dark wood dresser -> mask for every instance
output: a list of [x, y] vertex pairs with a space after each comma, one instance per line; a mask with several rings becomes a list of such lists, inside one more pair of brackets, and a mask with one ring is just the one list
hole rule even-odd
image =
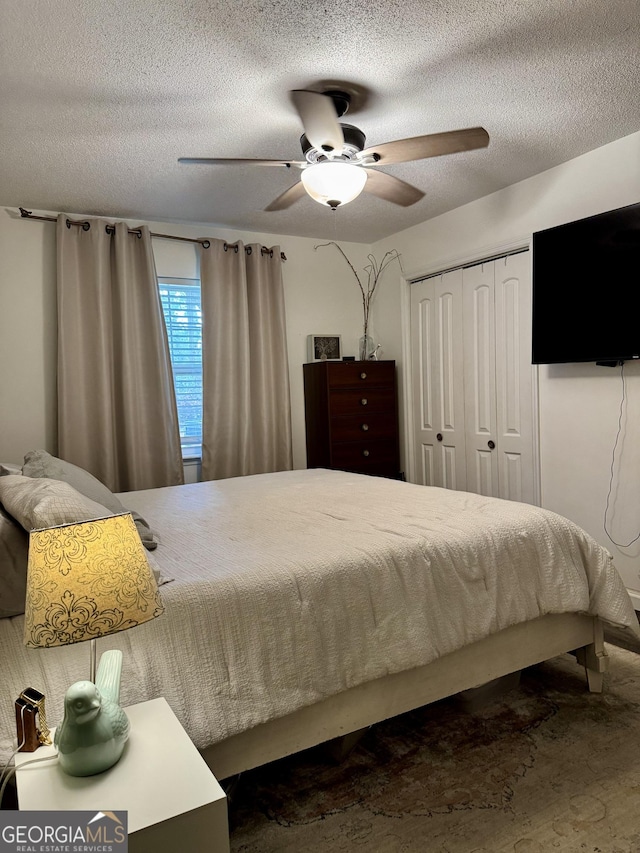
[[394, 478], [400, 478], [398, 412], [395, 361], [356, 361], [352, 362], [324, 361], [304, 364], [304, 382], [307, 464], [309, 468], [321, 467]]

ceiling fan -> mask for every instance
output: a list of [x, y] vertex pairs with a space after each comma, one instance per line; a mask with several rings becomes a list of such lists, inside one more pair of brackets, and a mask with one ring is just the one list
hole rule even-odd
[[403, 139], [365, 148], [365, 135], [359, 128], [338, 121], [349, 109], [350, 94], [333, 89], [323, 92], [295, 90], [290, 93], [304, 130], [300, 140], [304, 160], [181, 157], [178, 162], [188, 164], [278, 166], [301, 169], [301, 179], [270, 203], [264, 210], [276, 211], [288, 208], [306, 194], [334, 210], [356, 198], [363, 190], [398, 205], [410, 206], [425, 196], [421, 190], [385, 172], [379, 171], [376, 167], [482, 148], [489, 145], [489, 135], [482, 126]]

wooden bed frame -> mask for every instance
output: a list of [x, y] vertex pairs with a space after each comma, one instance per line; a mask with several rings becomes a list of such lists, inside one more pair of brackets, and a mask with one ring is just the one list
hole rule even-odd
[[205, 760], [218, 779], [223, 779], [324, 742], [345, 736], [392, 717], [539, 663], [567, 652], [575, 654], [578, 663], [585, 667], [590, 692], [601, 692], [608, 661], [604, 645], [603, 625], [597, 617], [579, 614], [557, 614], [515, 625], [439, 659], [427, 665], [362, 684], [281, 718], [273, 720], [231, 737], [202, 751]]

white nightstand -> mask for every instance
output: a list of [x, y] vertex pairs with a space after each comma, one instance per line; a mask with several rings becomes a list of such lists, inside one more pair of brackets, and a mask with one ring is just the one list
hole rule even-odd
[[20, 753], [15, 757], [18, 801], [20, 810], [86, 811], [93, 810], [127, 810], [130, 853], [160, 853], [184, 850], [190, 853], [229, 853], [229, 839], [226, 795], [178, 721], [165, 699], [161, 698], [125, 708], [131, 723], [131, 734], [120, 762], [105, 772], [91, 777], [73, 777], [63, 773], [56, 761], [37, 763], [20, 769], [20, 764], [55, 753], [54, 747], [41, 746], [35, 753]]

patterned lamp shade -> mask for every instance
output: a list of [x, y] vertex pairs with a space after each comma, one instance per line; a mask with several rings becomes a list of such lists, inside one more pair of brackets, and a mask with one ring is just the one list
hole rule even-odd
[[30, 535], [25, 615], [24, 643], [30, 647], [51, 647], [91, 640], [136, 626], [161, 615], [164, 610], [153, 573], [131, 514], [123, 514], [95, 520], [32, 531]]

